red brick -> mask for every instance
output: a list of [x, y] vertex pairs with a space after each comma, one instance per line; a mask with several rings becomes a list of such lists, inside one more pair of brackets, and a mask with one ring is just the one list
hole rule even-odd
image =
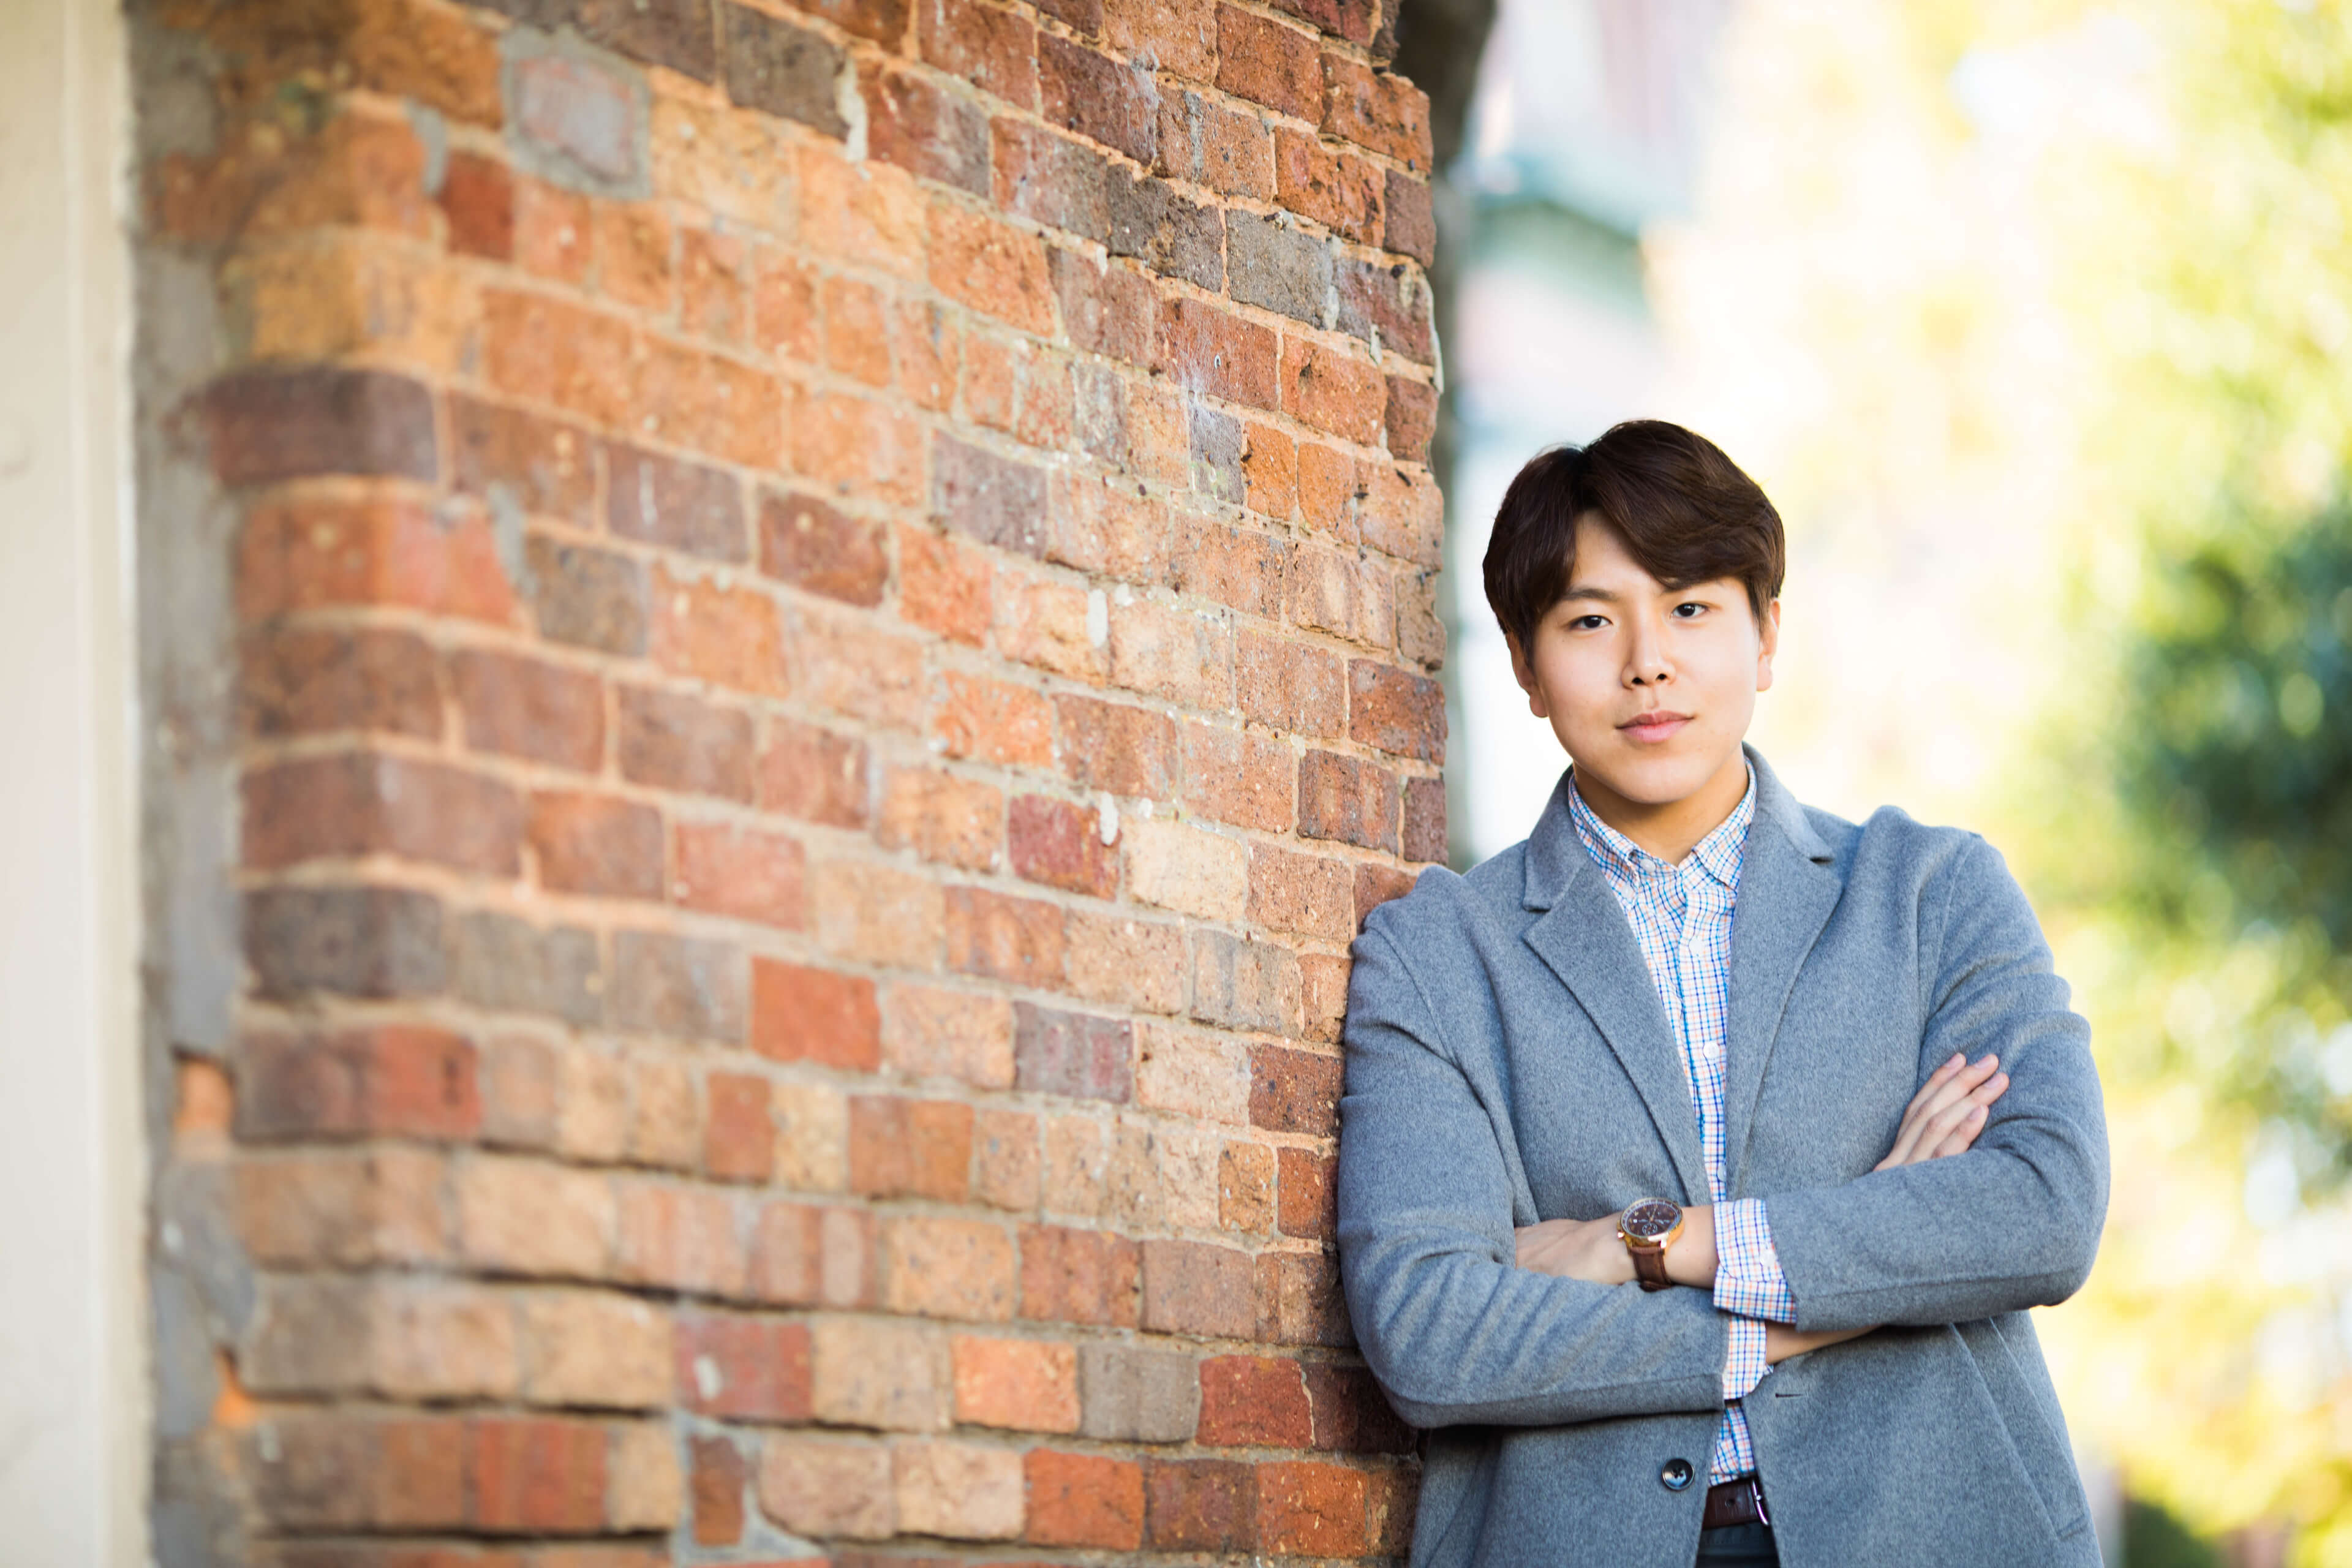
[[1444, 761], [1446, 720], [1443, 689], [1437, 682], [1375, 661], [1354, 659], [1349, 666], [1349, 736], [1356, 742], [1393, 754], [1437, 763]]
[[1375, 71], [1363, 62], [1332, 51], [1322, 55], [1326, 88], [1321, 126], [1325, 133], [1386, 155], [1418, 172], [1428, 172], [1433, 165], [1428, 96], [1407, 79], [1386, 71]]
[[960, 1335], [950, 1341], [955, 1419], [960, 1422], [1021, 1431], [1066, 1433], [1077, 1431], [1080, 1418], [1076, 1353], [1072, 1346], [1060, 1342]]
[[1255, 1233], [1272, 1229], [1276, 1169], [1273, 1150], [1264, 1145], [1242, 1142], [1227, 1142], [1221, 1151], [1219, 1182], [1220, 1224], [1228, 1230]]
[[782, 719], [771, 719], [765, 749], [761, 752], [759, 798], [761, 808], [836, 827], [861, 828], [867, 823], [866, 745], [856, 738]]
[[503, 163], [459, 151], [450, 155], [437, 198], [446, 219], [448, 244], [451, 251], [501, 261], [511, 259], [513, 248], [513, 196], [511, 177]]
[[692, 1534], [697, 1546], [727, 1546], [740, 1540], [743, 1531], [748, 1468], [740, 1448], [728, 1436], [694, 1435], [689, 1437]]
[[855, 605], [878, 605], [888, 574], [879, 525], [850, 517], [816, 500], [802, 495], [772, 492], [762, 498], [760, 520], [761, 571], [805, 590]]
[[1238, 111], [1191, 91], [1168, 91], [1161, 96], [1157, 172], [1224, 193], [1269, 202], [1276, 192], [1271, 137], [1263, 121], [1254, 114]]
[[1391, 170], [1386, 174], [1383, 202], [1382, 243], [1388, 250], [1413, 258], [1426, 267], [1433, 264], [1436, 236], [1433, 197], [1428, 182]]
[[1299, 452], [1299, 497], [1302, 515], [1311, 530], [1330, 535], [1342, 543], [1357, 543], [1360, 536], [1361, 514], [1369, 488], [1353, 458], [1330, 447], [1311, 442], [1302, 444]]
[[1354, 936], [1351, 869], [1346, 861], [1301, 854], [1260, 843], [1251, 847], [1248, 919], [1268, 928], [1345, 943]]
[[420, 384], [385, 372], [316, 367], [250, 370], [214, 384], [204, 396], [215, 472], [229, 487], [271, 483], [310, 475], [337, 474], [395, 476], [432, 481], [438, 470], [431, 393]]
[[[1372, 45], [1375, 56], [1382, 51], [1375, 42], [1375, 20], [1381, 10], [1376, 0], [1273, 0], [1274, 6], [1319, 29], [1359, 45]], [[1392, 53], [1394, 47], [1395, 7], [1391, 6], [1388, 16], [1390, 31], [1386, 47]]]
[[1130, 267], [1094, 260], [1079, 251], [1055, 248], [1049, 254], [1049, 272], [1068, 340], [1074, 347], [1140, 366], [1151, 361], [1157, 326], [1158, 297], [1150, 279]]
[[990, 587], [994, 573], [986, 559], [976, 551], [953, 539], [922, 529], [903, 526], [898, 531], [900, 567], [899, 612], [907, 620], [953, 640], [978, 647], [985, 637], [992, 620]]
[[757, 348], [778, 357], [812, 363], [818, 358], [816, 294], [818, 275], [796, 258], [762, 247], [754, 264], [751, 300], [752, 340]]
[[401, 606], [503, 626], [514, 623], [516, 601], [486, 514], [469, 504], [433, 509], [398, 496], [352, 500], [305, 496], [257, 505], [248, 512], [238, 543], [236, 594], [238, 613], [250, 621], [299, 610], [341, 605]]
[[1065, 773], [1076, 784], [1123, 796], [1168, 801], [1174, 794], [1178, 765], [1178, 736], [1175, 722], [1164, 713], [1066, 694], [1054, 700], [1062, 730], [1061, 752]]
[[929, 639], [897, 633], [875, 617], [832, 605], [821, 600], [807, 600], [794, 606], [792, 623], [793, 660], [800, 678], [800, 694], [808, 706], [840, 713], [871, 724], [910, 733], [920, 728], [931, 687], [927, 670]]
[[643, 1181], [619, 1183], [617, 1276], [623, 1282], [673, 1290], [732, 1297], [743, 1293], [747, 1279], [747, 1257], [738, 1228], [733, 1195], [704, 1189], [684, 1189]]
[[1328, 1136], [1337, 1131], [1337, 1108], [1342, 1084], [1341, 1058], [1278, 1046], [1260, 1045], [1252, 1047], [1251, 1124], [1270, 1130]]
[[972, 1109], [956, 1102], [915, 1100], [894, 1096], [858, 1095], [850, 1100], [850, 1179], [852, 1191], [871, 1197], [916, 1196], [948, 1202], [961, 1202], [968, 1193], [973, 1127]]
[[1302, 1367], [1313, 1412], [1313, 1447], [1320, 1449], [1371, 1453], [1411, 1453], [1416, 1445], [1414, 1429], [1398, 1417], [1367, 1368], [1327, 1363], [1307, 1363]]
[[1003, 210], [1100, 242], [1108, 238], [1110, 229], [1106, 159], [1092, 148], [1012, 118], [998, 118], [992, 126], [995, 202]]
[[1046, 247], [1040, 238], [988, 217], [974, 215], [941, 200], [930, 206], [929, 233], [929, 282], [943, 293], [974, 310], [1042, 338], [1052, 334], [1054, 297], [1047, 268]]
[[805, 854], [798, 840], [728, 823], [681, 823], [674, 826], [672, 897], [683, 907], [752, 921], [791, 931], [805, 926], [804, 894]]
[[1360, 929], [1364, 920], [1373, 909], [1391, 900], [1403, 896], [1412, 890], [1415, 880], [1414, 874], [1391, 867], [1360, 863], [1356, 868], [1354, 896], [1356, 925]]
[[946, 931], [948, 965], [956, 971], [1031, 986], [1056, 987], [1063, 978], [1065, 952], [1062, 908], [1055, 904], [1008, 896], [979, 888], [955, 887], [946, 890]]
[[1349, 1348], [1355, 1343], [1335, 1261], [1323, 1251], [1308, 1253], [1267, 1251], [1257, 1258], [1258, 1339], [1266, 1342]]
[[646, 649], [650, 612], [650, 583], [643, 563], [626, 557], [534, 537], [529, 541], [527, 557], [538, 628], [548, 640], [627, 656], [641, 655]]
[[616, 443], [606, 447], [609, 527], [616, 536], [727, 563], [745, 562], [749, 552], [740, 484], [733, 474]]
[[313, 630], [272, 625], [255, 629], [243, 642], [238, 694], [244, 728], [250, 734], [275, 736], [343, 731], [379, 731], [435, 741], [441, 734], [442, 710], [438, 662], [431, 646], [412, 633], [365, 628], [350, 631]]
[[713, 1072], [706, 1079], [707, 1108], [703, 1163], [705, 1173], [719, 1180], [766, 1182], [772, 1170], [776, 1129], [770, 1113], [768, 1080], [751, 1075]]
[[672, 262], [673, 238], [667, 217], [651, 204], [598, 203], [593, 216], [598, 291], [610, 299], [653, 315], [669, 314], [674, 287]]
[[1189, 519], [1178, 543], [1171, 577], [1180, 592], [1208, 597], [1250, 615], [1272, 617], [1279, 613], [1288, 555], [1286, 542], [1252, 528], [1234, 528], [1204, 520]]
[[470, 1524], [488, 1534], [582, 1534], [596, 1532], [604, 1526], [606, 1442], [604, 1429], [593, 1423], [566, 1418], [517, 1418], [483, 1416], [467, 1423], [466, 1450], [472, 1498]]
[[658, 899], [664, 895], [664, 831], [659, 813], [642, 803], [588, 794], [541, 791], [531, 798], [528, 837], [535, 857], [540, 885], [549, 890], [595, 896]]
[[1160, 303], [1153, 366], [1170, 375], [1183, 389], [1272, 411], [1281, 406], [1277, 334], [1264, 327], [1191, 298], [1175, 298]]
[[1140, 1254], [1136, 1242], [1101, 1232], [1045, 1226], [1026, 1226], [1021, 1230], [1021, 1316], [1032, 1320], [1133, 1327], [1139, 1322]]
[[747, 339], [751, 319], [749, 294], [751, 274], [749, 247], [740, 237], [702, 228], [690, 228], [681, 231], [679, 273], [682, 324], [691, 332], [736, 346]]
[[784, 695], [787, 686], [778, 606], [772, 596], [757, 588], [696, 577], [679, 577], [657, 568], [652, 582], [653, 620], [651, 653], [663, 670], [736, 689], [773, 696]]
[[873, 983], [870, 979], [795, 965], [764, 958], [753, 959], [751, 1048], [776, 1060], [808, 1060], [832, 1067], [871, 1072], [880, 1061], [880, 1023]]
[[887, 300], [879, 289], [854, 279], [834, 277], [824, 280], [825, 360], [832, 368], [874, 387], [886, 387], [891, 383], [890, 336], [887, 326]]
[[1378, 440], [1385, 408], [1386, 383], [1378, 368], [1306, 339], [1286, 336], [1282, 347], [1283, 407], [1304, 422], [1367, 446]]
[[793, 0], [796, 8], [809, 15], [823, 18], [854, 36], [874, 41], [894, 51], [904, 37], [909, 16], [908, 0]]
[[1033, 25], [1015, 12], [972, 0], [919, 0], [916, 9], [918, 39], [922, 58], [951, 75], [968, 80], [982, 90], [1023, 108], [1035, 107], [1037, 91], [1036, 32]]
[[1237, 637], [1235, 648], [1237, 696], [1245, 717], [1309, 737], [1328, 738], [1342, 733], [1346, 721], [1346, 678], [1342, 663], [1328, 652], [1244, 629]]
[[1012, 1238], [1002, 1226], [989, 1221], [898, 1214], [883, 1221], [883, 1307], [895, 1313], [981, 1321], [1009, 1321], [1013, 1316], [1017, 1267]]
[[451, 479], [459, 490], [485, 501], [496, 497], [527, 513], [551, 516], [584, 527], [593, 523], [596, 494], [593, 438], [576, 426], [454, 394], [447, 400], [452, 441]]
[[678, 1315], [675, 1338], [675, 1395], [681, 1405], [698, 1414], [727, 1419], [784, 1422], [807, 1421], [812, 1412], [811, 1339], [805, 1323], [762, 1317], [688, 1310]]
[[1024, 1090], [1124, 1103], [1133, 1099], [1133, 1029], [1127, 1021], [1045, 1008], [1024, 1002], [1014, 1005], [1014, 1058], [1017, 1086]]
[[1040, 34], [1036, 42], [1036, 67], [1040, 93], [1039, 112], [1049, 122], [1123, 153], [1147, 168], [1154, 162], [1158, 141], [1159, 95], [1150, 77], [1094, 50], [1051, 34]]
[[1012, 868], [1022, 879], [1106, 900], [1116, 894], [1118, 858], [1113, 847], [1104, 844], [1097, 810], [1046, 796], [1020, 795], [1012, 802], [1007, 826]]
[[718, 707], [675, 692], [625, 686], [619, 692], [619, 764], [625, 778], [657, 788], [715, 795], [748, 803], [752, 797], [752, 752], [750, 717], [740, 710]]
[[601, 683], [590, 674], [512, 655], [484, 650], [464, 650], [452, 657], [451, 668], [468, 746], [584, 772], [595, 772], [602, 764], [604, 737], [604, 705]]
[[1347, 1005], [1350, 962], [1346, 956], [1328, 954], [1301, 954], [1299, 962], [1303, 1038], [1330, 1045], [1339, 1041]]
[[610, 428], [627, 426], [631, 416], [635, 332], [623, 320], [542, 295], [491, 289], [482, 295], [482, 374], [489, 385], [522, 399], [553, 405]]
[[931, 726], [948, 756], [1003, 764], [1037, 766], [1052, 763], [1054, 707], [1035, 689], [950, 671], [942, 676], [940, 697]]
[[244, 858], [250, 868], [277, 868], [310, 859], [384, 854], [488, 875], [511, 876], [519, 870], [522, 824], [521, 804], [506, 786], [469, 773], [406, 758], [359, 753], [302, 759], [249, 773], [243, 779]]
[[1218, 64], [1216, 84], [1222, 89], [1310, 122], [1320, 122], [1322, 109], [1323, 83], [1319, 52], [1314, 36], [1223, 4], [1218, 10]]
[[1145, 1462], [1147, 1536], [1151, 1548], [1162, 1551], [1227, 1552], [1246, 1551], [1255, 1543], [1256, 1489], [1253, 1467], [1244, 1462], [1215, 1460], [1173, 1461], [1154, 1459]]
[[267, 1036], [247, 1041], [238, 1058], [236, 1117], [238, 1137], [249, 1141], [360, 1134], [447, 1141], [471, 1138], [480, 1124], [482, 1110], [477, 1079], [477, 1055], [471, 1041], [440, 1029], [385, 1024], [373, 1028], [320, 1036]]
[[1370, 1551], [1366, 1472], [1333, 1465], [1311, 1462], [1262, 1464], [1257, 1470], [1256, 1525], [1260, 1550], [1276, 1555], [1355, 1556]]
[[1332, 1158], [1297, 1147], [1286, 1146], [1279, 1150], [1280, 1176], [1278, 1225], [1282, 1234], [1297, 1237], [1328, 1241], [1336, 1227], [1336, 1195]]
[[925, 859], [974, 870], [993, 869], [1002, 858], [1004, 838], [1004, 809], [1002, 793], [989, 784], [941, 770], [924, 768], [894, 768], [886, 775], [882, 804], [876, 826], [876, 839], [886, 848], [912, 848]]
[[1407, 462], [1424, 463], [1429, 460], [1430, 444], [1434, 433], [1439, 396], [1431, 383], [1391, 375], [1387, 378], [1388, 396], [1383, 418], [1386, 447], [1394, 457]]
[[1392, 574], [1378, 558], [1367, 558], [1362, 552], [1303, 545], [1293, 551], [1288, 563], [1285, 613], [1295, 625], [1332, 634], [1384, 652], [1395, 644], [1395, 609]]
[[1374, 243], [1381, 230], [1386, 176], [1381, 167], [1356, 154], [1330, 149], [1311, 134], [1277, 126], [1275, 136], [1277, 195], [1282, 205], [1354, 241]]
[[1134, 1551], [1142, 1544], [1145, 1506], [1142, 1468], [1138, 1462], [1098, 1456], [1062, 1453], [1042, 1448], [1030, 1450], [1024, 1460], [1028, 1506], [1024, 1540], [1042, 1545]]
[[878, 1289], [877, 1239], [873, 1215], [858, 1207], [774, 1203], [761, 1209], [753, 1243], [751, 1288], [760, 1300], [783, 1305], [819, 1305], [844, 1310], [873, 1305]]
[[901, 301], [897, 316], [896, 335], [898, 384], [902, 395], [925, 411], [946, 413], [952, 402], [955, 386], [955, 366], [963, 337], [957, 315], [933, 302], [920, 300]]
[[1192, 811], [1207, 819], [1276, 833], [1287, 832], [1293, 824], [1293, 786], [1297, 763], [1287, 742], [1260, 732], [1193, 722], [1185, 725], [1185, 799]]
[[592, 210], [587, 197], [525, 175], [516, 180], [515, 197], [516, 262], [526, 273], [585, 288], [593, 257]]
[[1393, 771], [1333, 752], [1309, 750], [1300, 761], [1298, 784], [1298, 832], [1302, 837], [1331, 839], [1392, 853], [1398, 849], [1400, 795], [1397, 778]]
[[1307, 1447], [1312, 1438], [1312, 1415], [1299, 1364], [1294, 1360], [1248, 1356], [1209, 1357], [1201, 1363], [1202, 1403], [1196, 1441], [1213, 1447]]
[[1152, 1240], [1142, 1242], [1143, 1307], [1140, 1325], [1149, 1331], [1244, 1339], [1255, 1333], [1256, 1321], [1254, 1273], [1247, 1254], [1202, 1243], [1171, 1240]]

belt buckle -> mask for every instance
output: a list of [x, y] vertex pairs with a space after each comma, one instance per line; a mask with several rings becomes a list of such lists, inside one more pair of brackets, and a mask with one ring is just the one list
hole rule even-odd
[[1771, 1522], [1766, 1510], [1764, 1499], [1759, 1479], [1752, 1475], [1745, 1479], [1755, 1508], [1758, 1522], [1769, 1529]]

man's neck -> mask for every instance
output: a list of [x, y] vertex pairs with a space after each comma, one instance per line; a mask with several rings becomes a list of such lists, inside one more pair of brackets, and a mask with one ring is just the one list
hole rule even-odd
[[1596, 816], [1646, 852], [1670, 864], [1679, 864], [1701, 840], [1736, 811], [1749, 784], [1744, 752], [1735, 752], [1722, 769], [1693, 794], [1671, 802], [1655, 804], [1634, 802], [1581, 769], [1573, 770], [1574, 786]]

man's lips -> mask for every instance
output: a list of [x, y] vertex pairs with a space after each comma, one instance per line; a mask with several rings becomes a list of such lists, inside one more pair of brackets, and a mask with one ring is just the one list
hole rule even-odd
[[1621, 731], [1638, 741], [1658, 741], [1670, 736], [1690, 721], [1692, 715], [1670, 710], [1659, 710], [1641, 714], [1619, 726]]

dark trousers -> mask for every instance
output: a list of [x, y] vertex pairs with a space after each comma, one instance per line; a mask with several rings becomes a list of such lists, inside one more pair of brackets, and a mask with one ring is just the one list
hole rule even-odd
[[1777, 1548], [1771, 1530], [1766, 1525], [1751, 1523], [1702, 1531], [1696, 1568], [1778, 1568]]

